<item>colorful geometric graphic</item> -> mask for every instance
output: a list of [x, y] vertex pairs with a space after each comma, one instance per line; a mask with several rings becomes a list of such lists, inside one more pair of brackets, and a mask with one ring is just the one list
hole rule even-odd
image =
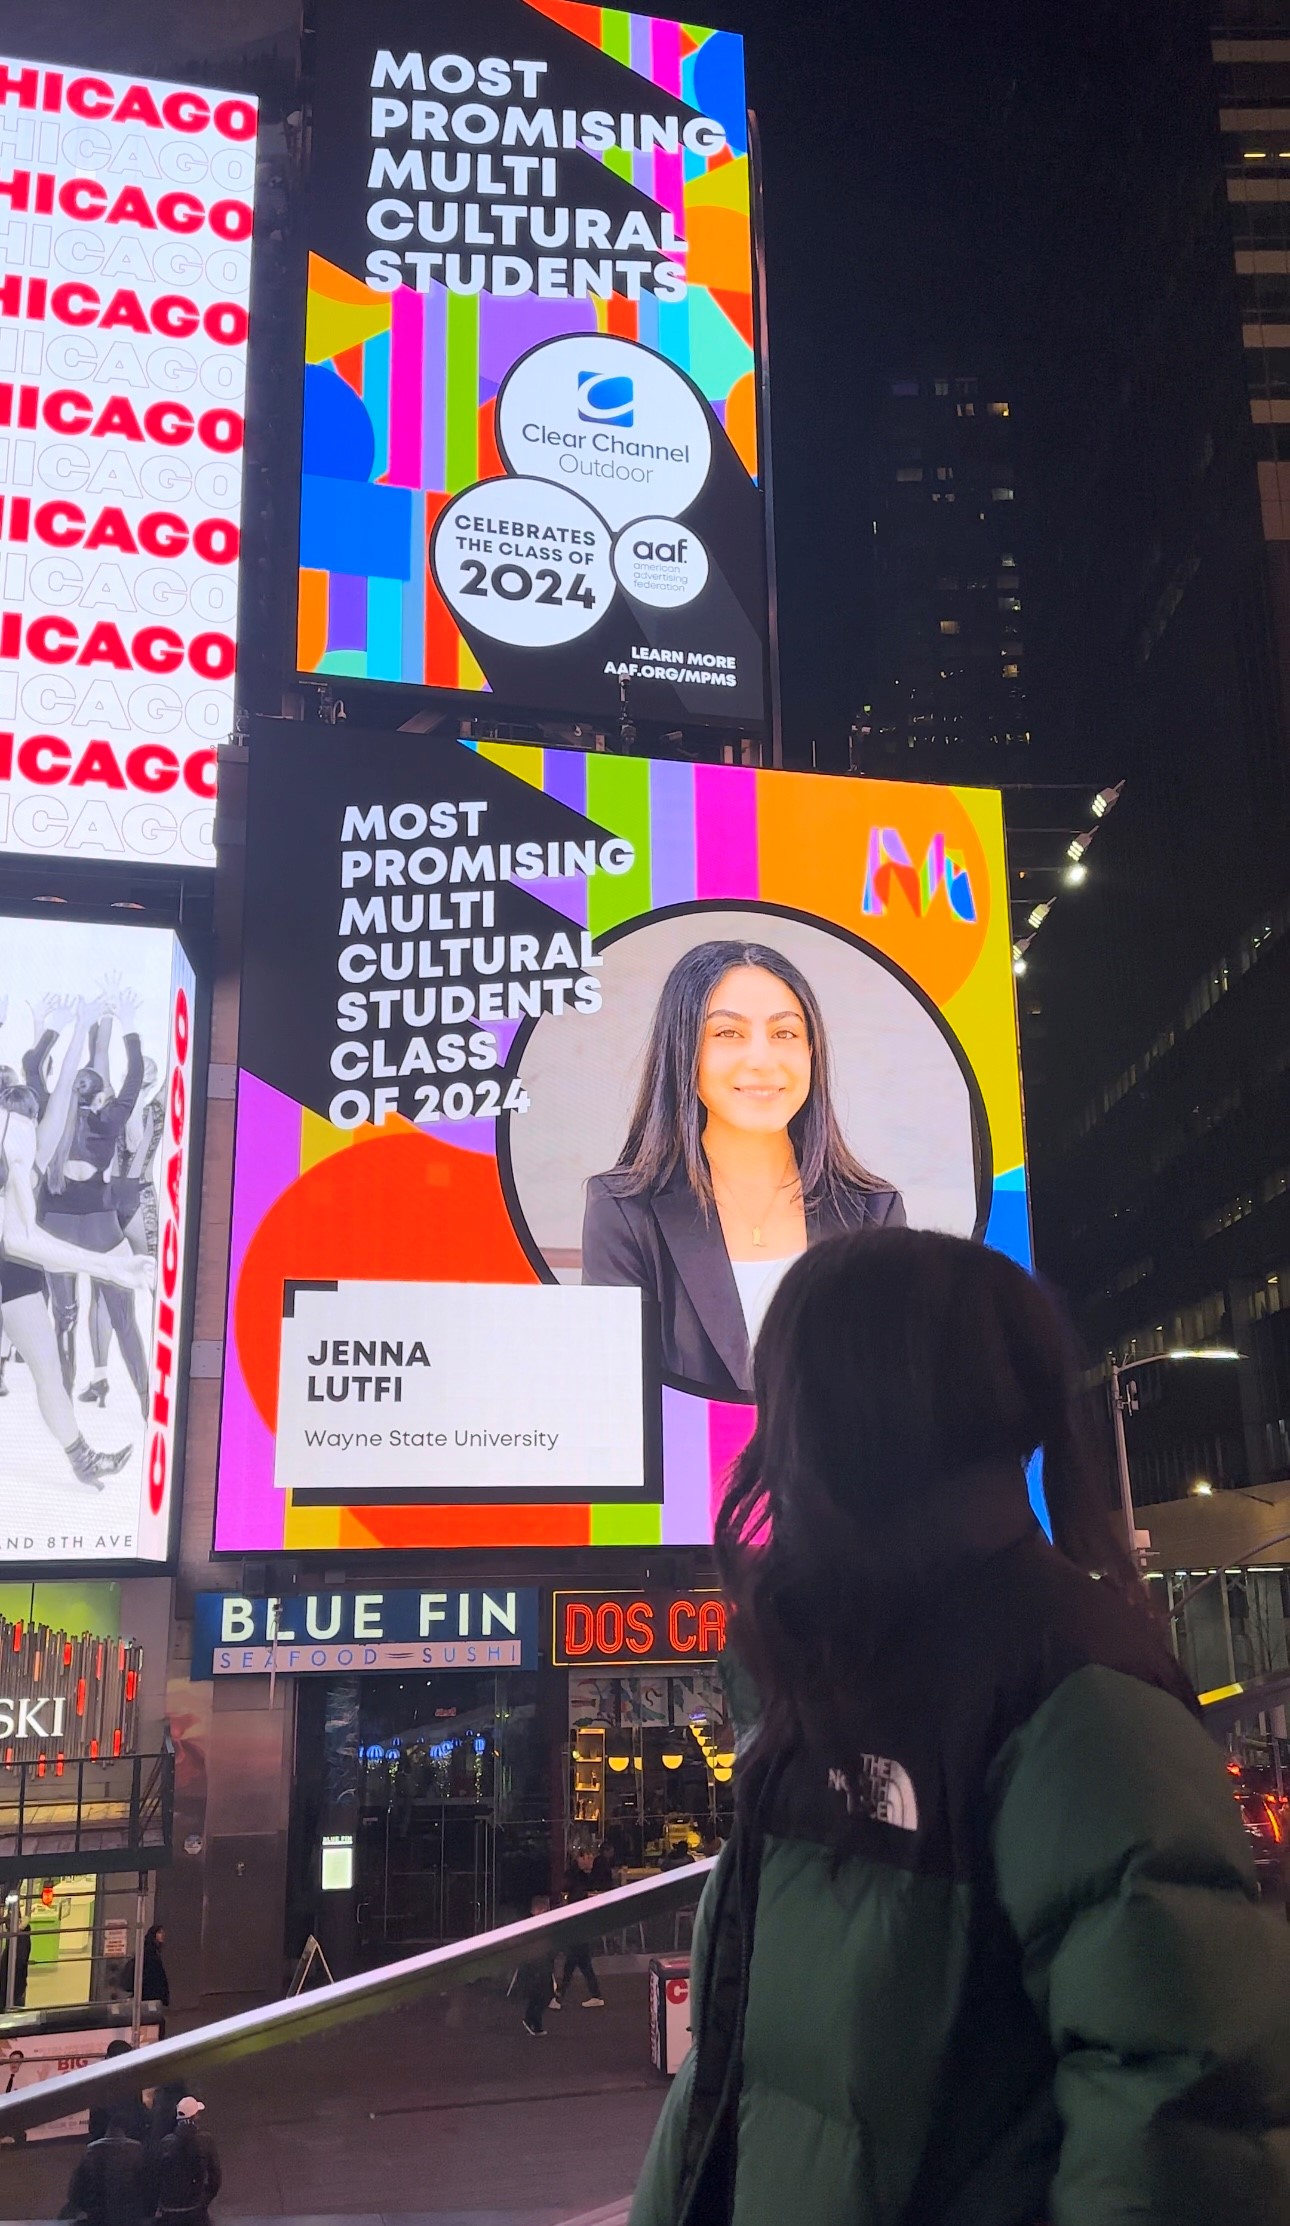
[[[344, 1130], [248, 1070], [244, 1032], [240, 1079], [216, 1552], [253, 1552], [543, 1545], [705, 1543], [726, 1473], [752, 1428], [752, 1409], [663, 1386], [663, 1502], [656, 1503], [301, 1505], [273, 1483], [283, 1281], [305, 1279], [535, 1283], [542, 1278], [521, 1242], [499, 1169], [495, 1121], [470, 1117], [424, 1129], [403, 1118]], [[836, 928], [891, 960], [941, 1014], [975, 1079], [993, 1171], [984, 1241], [1029, 1265], [1030, 1245], [1002, 813], [997, 793], [623, 758], [485, 741], [476, 754], [497, 772], [632, 846], [630, 870], [530, 884], [554, 920], [596, 937], [672, 906], [752, 899]], [[874, 854], [890, 863], [932, 857], [938, 885], [926, 902], [921, 875], [886, 886], [881, 916], [869, 909]], [[479, 792], [440, 764], [424, 795]], [[496, 1024], [505, 1087], [516, 1026]]]
[[[542, 167], [581, 165], [580, 178], [606, 172], [601, 198], [620, 227], [642, 203], [653, 254], [668, 255], [682, 277], [655, 292], [653, 277], [630, 279], [594, 245], [585, 243], [583, 292], [570, 280], [568, 298], [543, 298], [540, 291], [491, 292], [500, 258], [467, 241], [501, 236], [466, 229], [490, 203], [468, 208], [459, 196], [398, 203], [432, 212], [433, 230], [406, 242], [424, 252], [426, 237], [452, 241], [418, 283], [382, 290], [317, 253], [309, 255], [297, 659], [302, 672], [479, 691], [491, 685], [432, 576], [426, 554], [439, 514], [459, 491], [504, 474], [493, 427], [498, 390], [514, 363], [541, 342], [584, 333], [612, 334], [652, 350], [686, 375], [709, 404], [750, 481], [759, 476], [749, 161], [741, 40], [729, 33], [563, 0], [526, 0], [559, 38], [583, 41], [623, 70], [722, 126], [719, 148], [561, 145]], [[545, 213], [538, 204], [519, 213], [538, 224]], [[644, 250], [639, 270], [664, 270]], [[625, 75], [621, 101], [637, 100]], [[550, 222], [569, 213], [551, 204]], [[571, 198], [562, 167], [560, 197]], [[585, 280], [594, 263], [603, 281]]]

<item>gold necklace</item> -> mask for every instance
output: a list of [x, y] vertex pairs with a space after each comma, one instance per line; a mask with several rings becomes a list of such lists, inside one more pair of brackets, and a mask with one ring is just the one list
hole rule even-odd
[[[781, 1175], [760, 1214], [754, 1219], [748, 1216], [745, 1208], [738, 1206], [741, 1217], [748, 1220], [753, 1248], [764, 1248], [763, 1224], [780, 1193], [789, 1187], [790, 1181], [797, 1179], [796, 1163], [791, 1156], [788, 1165], [792, 1172], [791, 1177], [788, 1171]], [[731, 1197], [731, 1205], [738, 1205], [738, 1201]], [[722, 1202], [718, 1194], [718, 1206]], [[716, 1186], [714, 1175], [714, 1191]]]

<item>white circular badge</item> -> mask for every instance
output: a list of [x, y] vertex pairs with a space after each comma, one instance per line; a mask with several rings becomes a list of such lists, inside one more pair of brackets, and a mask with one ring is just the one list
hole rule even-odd
[[650, 349], [612, 335], [563, 336], [538, 346], [513, 367], [501, 387], [496, 408], [496, 432], [500, 450], [510, 470], [544, 479], [580, 493], [616, 528], [645, 513], [678, 516], [692, 504], [704, 486], [712, 461], [711, 435], [703, 404], [682, 374]]
[[465, 489], [444, 506], [431, 538], [430, 561], [436, 584], [451, 609], [465, 623], [499, 642], [527, 649], [561, 645], [577, 639], [598, 622], [616, 592], [610, 560], [610, 536], [601, 517], [578, 494], [542, 480], [516, 477], [487, 480]]
[[617, 536], [612, 553], [613, 568], [620, 585], [633, 601], [654, 608], [675, 608], [692, 602], [703, 590], [709, 574], [709, 558], [704, 544], [693, 531], [672, 519], [649, 517], [634, 521]]

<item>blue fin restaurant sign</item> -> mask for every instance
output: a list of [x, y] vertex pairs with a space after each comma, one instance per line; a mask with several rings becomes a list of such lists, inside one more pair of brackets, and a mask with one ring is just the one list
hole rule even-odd
[[530, 1669], [538, 1666], [538, 1589], [496, 1585], [483, 1588], [373, 1588], [260, 1597], [229, 1593], [200, 1593], [195, 1600], [191, 1677], [200, 1680], [229, 1675], [288, 1675], [383, 1670], [404, 1672], [500, 1668]]

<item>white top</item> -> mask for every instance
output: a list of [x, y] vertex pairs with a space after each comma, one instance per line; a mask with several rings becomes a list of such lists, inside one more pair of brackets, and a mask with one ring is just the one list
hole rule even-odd
[[731, 1265], [743, 1312], [750, 1347], [755, 1345], [768, 1306], [783, 1276], [801, 1254], [797, 1253], [779, 1258], [748, 1260], [732, 1260]]

